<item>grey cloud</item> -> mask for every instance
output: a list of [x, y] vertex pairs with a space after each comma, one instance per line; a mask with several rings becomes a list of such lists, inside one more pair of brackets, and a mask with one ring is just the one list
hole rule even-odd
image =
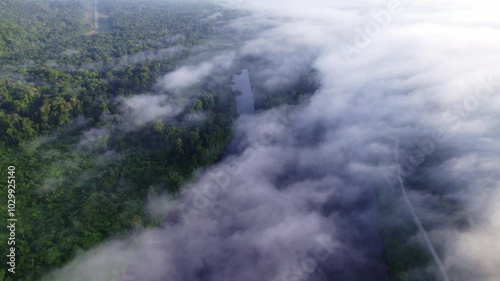
[[106, 128], [102, 129], [92, 128], [85, 132], [84, 132], [83, 136], [81, 140], [77, 145], [79, 148], [88, 149], [92, 147], [97, 146], [103, 142], [111, 134], [110, 130]]
[[183, 66], [174, 71], [169, 73], [162, 78], [158, 83], [166, 90], [177, 92], [184, 90], [199, 83], [212, 74], [222, 70], [226, 70], [230, 68], [233, 62], [235, 54], [231, 52], [211, 58], [211, 60], [191, 66]]
[[[169, 200], [162, 209], [155, 200], [152, 209], [166, 217], [164, 226], [155, 230], [155, 247], [141, 246], [128, 272], [141, 280], [346, 280], [388, 280], [380, 231], [380, 221], [396, 228], [413, 222], [402, 197], [390, 187], [384, 175], [394, 174], [399, 165], [393, 156], [398, 149], [404, 162], [419, 152], [422, 159], [404, 179], [411, 200], [448, 272], [456, 280], [498, 280], [500, 264], [496, 254], [499, 212], [497, 206], [500, 179], [496, 170], [498, 166], [500, 92], [496, 84], [488, 86], [492, 91], [484, 95], [484, 82], [476, 76], [498, 76], [499, 20], [490, 12], [499, 5], [485, 0], [476, 1], [472, 10], [470, 1], [399, 1], [406, 8], [355, 56], [346, 61], [341, 45], [354, 36], [357, 28], [372, 20], [374, 9], [385, 9], [386, 1], [299, 1], [257, 0], [252, 2], [224, 1], [228, 6], [250, 11], [252, 16], [235, 20], [230, 27], [244, 33], [251, 24], [267, 23], [261, 29], [253, 29], [241, 48], [234, 53], [235, 58], [255, 57], [263, 63], [254, 67], [263, 71], [252, 75], [252, 82], [272, 87], [293, 82], [298, 72], [312, 67], [317, 71], [321, 86], [311, 98], [292, 110], [285, 122], [271, 110], [239, 119], [235, 128], [240, 143], [238, 152], [227, 156], [222, 162], [201, 172], [177, 200]], [[160, 84], [170, 91], [182, 91], [202, 81], [221, 68], [229, 69], [231, 58], [217, 56], [195, 66], [184, 66], [166, 76]], [[318, 238], [329, 236], [333, 247], [326, 260], [320, 261], [311, 273], [296, 272], [308, 258], [313, 258]], [[432, 138], [437, 130], [446, 136], [445, 141], [434, 141], [432, 151], [424, 155], [417, 143]], [[390, 197], [394, 212], [381, 218], [377, 194]], [[103, 246], [87, 257], [117, 256], [121, 253], [111, 246]], [[434, 274], [436, 279], [443, 278], [433, 263], [423, 268], [415, 268], [408, 274]], [[136, 102], [136, 116], [148, 119], [150, 115], [141, 111], [141, 104], [156, 107], [146, 102]], [[87, 265], [77, 259], [61, 272], [77, 270]], [[406, 239], [424, 246], [421, 233], [416, 232]], [[82, 272], [83, 280], [91, 280], [96, 272]], [[477, 99], [477, 107], [467, 103]]]
[[180, 102], [177, 102], [167, 95], [149, 95], [146, 94], [142, 95], [136, 95], [131, 97], [123, 98], [121, 99], [122, 122], [121, 126], [124, 131], [133, 130], [157, 119], [161, 120], [175, 117], [182, 112], [183, 108]]
[[71, 56], [79, 53], [79, 51], [77, 50], [72, 49], [68, 49], [60, 53], [61, 56]]

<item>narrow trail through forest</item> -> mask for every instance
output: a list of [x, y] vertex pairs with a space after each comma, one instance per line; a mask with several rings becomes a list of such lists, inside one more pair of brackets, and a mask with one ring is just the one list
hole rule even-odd
[[426, 230], [421, 221], [415, 210], [413, 205], [407, 194], [406, 189], [401, 174], [401, 169], [399, 155], [399, 138], [396, 142], [395, 159], [398, 166], [397, 178], [405, 201], [409, 208], [415, 222], [419, 230], [422, 234], [424, 238], [425, 242], [429, 249], [432, 255], [434, 260], [440, 271], [445, 281], [450, 281], [448, 274], [431, 241]]
[[99, 15], [97, 7], [97, 0], [94, 0], [94, 29], [86, 34], [88, 36], [98, 33], [99, 25], [99, 20], [98, 22]]

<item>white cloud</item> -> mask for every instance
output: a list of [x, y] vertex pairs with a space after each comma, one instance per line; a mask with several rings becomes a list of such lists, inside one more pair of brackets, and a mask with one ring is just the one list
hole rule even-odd
[[211, 74], [226, 70], [231, 67], [234, 57], [234, 53], [228, 53], [217, 56], [208, 61], [199, 63], [199, 64], [191, 66], [182, 66], [176, 70], [165, 75], [158, 83], [167, 90], [177, 92], [184, 90], [201, 82]]
[[[399, 138], [402, 152], [411, 152], [415, 142], [430, 137], [436, 129], [442, 131], [448, 141], [436, 145], [436, 149], [411, 177], [422, 184], [417, 190], [409, 183], [410, 198], [415, 200], [417, 211], [430, 225], [433, 243], [437, 244], [448, 271], [459, 280], [498, 280], [500, 262], [497, 257], [499, 211], [497, 207], [500, 176], [495, 169], [499, 166], [500, 130], [500, 91], [496, 81], [485, 87], [483, 77], [498, 77], [500, 68], [500, 19], [495, 14], [496, 2], [484, 0], [398, 1], [404, 7], [377, 36], [373, 36], [357, 55], [347, 60], [342, 51], [342, 44], [356, 38], [358, 30], [374, 19], [372, 11], [386, 8], [388, 1], [263, 0], [245, 1], [222, 1], [230, 7], [252, 11], [252, 16], [237, 19], [229, 26], [240, 33], [251, 30], [254, 35], [232, 57], [218, 56], [194, 66], [184, 66], [165, 76], [161, 83], [168, 90], [178, 92], [198, 84], [218, 70], [227, 69], [238, 56], [257, 56], [263, 63], [252, 66], [259, 72], [252, 74], [252, 83], [259, 83], [271, 89], [277, 85], [292, 83], [299, 73], [312, 65], [318, 72], [321, 86], [312, 98], [293, 110], [294, 114], [285, 123], [270, 112], [240, 119], [236, 126], [237, 134], [246, 135], [241, 155], [233, 155], [201, 174], [198, 180], [188, 186], [175, 207], [167, 207], [167, 224], [160, 232], [162, 245], [150, 253], [143, 251], [144, 259], [155, 263], [137, 263], [132, 271], [141, 274], [142, 280], [277, 280], [291, 268], [296, 268], [314, 247], [314, 238], [332, 233], [340, 247], [330, 257], [323, 272], [334, 280], [384, 280], [387, 269], [383, 264], [376, 200], [373, 190], [385, 185], [384, 174], [394, 168], [394, 140]], [[161, 104], [161, 97], [131, 100], [129, 106], [139, 121], [174, 110], [162, 105], [146, 110], [152, 104]], [[196, 214], [187, 223], [182, 216], [186, 206]], [[492, 89], [489, 95], [477, 96], [478, 89]], [[306, 276], [306, 280], [322, 280], [319, 273]], [[469, 227], [461, 228], [454, 225], [463, 218]], [[440, 213], [451, 205], [456, 208], [444, 215]], [[478, 106], [466, 105], [475, 97]], [[340, 269], [334, 266], [340, 259], [343, 263]], [[444, 235], [454, 238], [449, 243]]]

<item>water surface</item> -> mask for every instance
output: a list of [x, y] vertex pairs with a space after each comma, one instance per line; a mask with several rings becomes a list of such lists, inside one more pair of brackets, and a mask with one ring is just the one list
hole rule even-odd
[[254, 114], [255, 108], [254, 95], [251, 90], [251, 84], [248, 69], [243, 69], [240, 74], [233, 75], [232, 84], [233, 91], [238, 91], [241, 93], [236, 97], [237, 107], [237, 112], [239, 115], [250, 114]]

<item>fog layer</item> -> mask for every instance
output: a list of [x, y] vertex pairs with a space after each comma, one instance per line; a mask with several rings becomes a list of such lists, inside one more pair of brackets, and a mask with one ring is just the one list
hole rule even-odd
[[[252, 34], [226, 61], [219, 55], [200, 65], [187, 65], [165, 76], [160, 82], [167, 90], [177, 91], [208, 78], [218, 69], [227, 67], [236, 59], [258, 58], [259, 62], [249, 67], [252, 83], [258, 83], [269, 91], [294, 82], [300, 74], [312, 68], [318, 72], [320, 87], [312, 97], [297, 106], [282, 107], [239, 118], [234, 129], [243, 136], [240, 152], [201, 172], [176, 201], [156, 197], [151, 203], [151, 212], [166, 219], [163, 227], [138, 233], [132, 241], [112, 241], [78, 257], [65, 268], [55, 272], [56, 280], [107, 280], [118, 275], [115, 280], [225, 281], [284, 280], [388, 280], [388, 270], [383, 250], [378, 196], [388, 196], [399, 209], [407, 211], [409, 201], [421, 222], [438, 259], [420, 270], [432, 275], [437, 279], [498, 281], [500, 262], [498, 236], [500, 216], [499, 200], [499, 122], [500, 104], [498, 83], [500, 36], [500, 19], [495, 14], [500, 5], [493, 1], [373, 1], [273, 0], [219, 1], [227, 7], [248, 11], [249, 15], [228, 23], [228, 32]], [[171, 114], [169, 107], [140, 103], [132, 101], [139, 118], [149, 119], [148, 114], [165, 109]], [[412, 217], [405, 218], [388, 213], [394, 224], [414, 224]], [[428, 248], [420, 231], [407, 239], [419, 240], [426, 252]], [[398, 178], [404, 183], [407, 201], [399, 189]], [[444, 264], [441, 270], [435, 265]]]

